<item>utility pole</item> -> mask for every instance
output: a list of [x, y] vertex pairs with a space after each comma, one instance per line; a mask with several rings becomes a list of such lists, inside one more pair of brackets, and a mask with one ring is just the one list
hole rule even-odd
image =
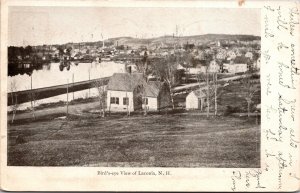
[[72, 80], [73, 94], [73, 101], [74, 99], [74, 72], [72, 75]]
[[31, 109], [33, 113], [33, 118], [35, 119], [34, 105], [33, 103], [34, 97], [35, 97], [37, 96], [33, 96], [33, 94], [32, 87], [33, 89], [32, 82], [32, 77], [33, 73], [32, 72], [30, 76], [31, 78], [31, 95], [30, 93], [31, 99], [31, 108], [33, 109]]
[[[90, 67], [88, 71], [89, 75], [89, 83], [90, 81]], [[90, 96], [90, 86], [89, 88], [89, 98]]]

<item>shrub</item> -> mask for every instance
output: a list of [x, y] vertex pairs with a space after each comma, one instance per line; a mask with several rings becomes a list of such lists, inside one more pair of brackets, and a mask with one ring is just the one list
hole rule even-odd
[[20, 135], [16, 137], [16, 144], [21, 144], [26, 143], [26, 141], [22, 135]]
[[233, 107], [229, 105], [230, 106], [226, 106], [226, 109], [224, 113], [225, 116], [228, 116], [234, 113], [236, 113], [240, 111], [239, 107]]

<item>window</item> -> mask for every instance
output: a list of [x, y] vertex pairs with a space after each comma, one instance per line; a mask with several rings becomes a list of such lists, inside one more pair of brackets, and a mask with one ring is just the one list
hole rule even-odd
[[144, 105], [148, 105], [148, 98], [143, 98], [143, 103]]
[[115, 97], [111, 97], [110, 99], [110, 103], [113, 104], [115, 104]]
[[127, 97], [123, 97], [123, 105], [129, 105], [129, 98]]
[[119, 104], [119, 98], [117, 97], [111, 97], [110, 100], [110, 104]]

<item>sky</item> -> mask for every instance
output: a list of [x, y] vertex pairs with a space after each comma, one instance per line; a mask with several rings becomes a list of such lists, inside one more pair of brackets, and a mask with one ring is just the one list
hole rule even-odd
[[142, 8], [78, 7], [31, 7], [9, 7], [8, 31], [9, 29], [8, 44], [12, 46], [40, 45], [47, 44], [61, 44], [69, 42], [96, 41], [109, 38], [127, 36], [141, 38], [149, 38], [175, 34], [183, 36], [209, 34], [207, 33], [220, 34], [239, 34], [256, 35], [260, 36], [260, 9], [238, 8], [204, 8]]

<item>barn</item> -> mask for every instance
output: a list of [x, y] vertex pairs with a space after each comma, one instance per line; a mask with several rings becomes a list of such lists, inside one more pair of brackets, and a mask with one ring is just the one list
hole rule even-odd
[[206, 90], [203, 88], [191, 92], [187, 95], [186, 100], [186, 108], [187, 110], [198, 109], [203, 110], [204, 106], [205, 108], [206, 98]]
[[146, 108], [151, 111], [155, 110], [159, 110], [167, 107], [170, 106], [170, 94], [169, 89], [168, 89], [166, 84], [158, 81], [150, 81], [145, 84], [145, 93], [143, 99], [143, 109]]

